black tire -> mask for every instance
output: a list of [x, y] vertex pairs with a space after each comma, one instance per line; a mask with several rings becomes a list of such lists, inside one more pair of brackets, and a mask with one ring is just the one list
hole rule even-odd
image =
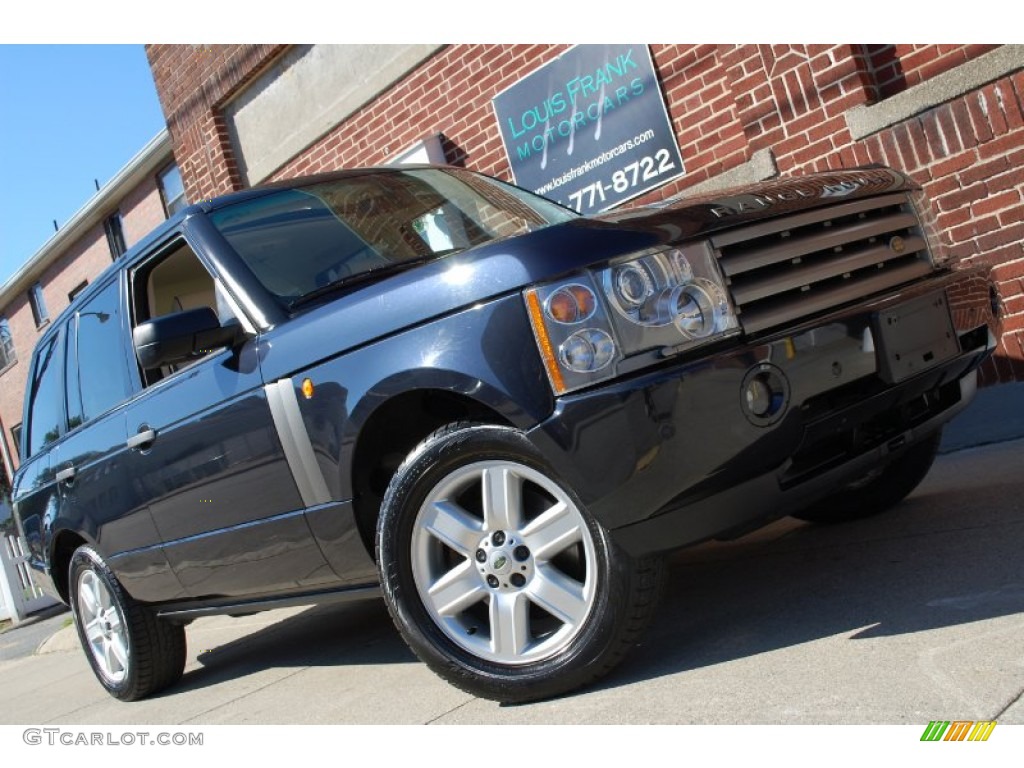
[[[619, 548], [519, 431], [506, 427], [457, 423], [436, 430], [411, 452], [391, 480], [383, 501], [377, 529], [376, 550], [384, 595], [393, 620], [408, 645], [433, 671], [460, 689], [481, 697], [511, 703], [549, 698], [594, 681], [609, 672], [635, 644], [650, 622], [663, 582], [663, 565], [661, 557], [633, 558]], [[486, 507], [487, 488], [501, 488], [490, 496], [499, 500]], [[437, 585], [450, 584], [451, 603], [442, 605], [450, 594]]]
[[793, 515], [793, 517], [810, 522], [827, 524], [845, 522], [869, 517], [885, 511], [895, 506], [914, 490], [926, 477], [936, 457], [941, 441], [942, 433], [941, 429], [922, 441], [910, 447], [896, 459], [870, 473], [850, 486]]
[[160, 620], [153, 611], [140, 604], [125, 592], [115, 576], [97, 552], [89, 546], [81, 546], [72, 555], [69, 572], [69, 602], [83, 650], [99, 682], [112, 696], [123, 701], [134, 701], [150, 695], [178, 681], [182, 675], [186, 659], [185, 627]]

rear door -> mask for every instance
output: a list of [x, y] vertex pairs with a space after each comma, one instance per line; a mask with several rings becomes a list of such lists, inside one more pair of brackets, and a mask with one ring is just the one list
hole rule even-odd
[[27, 403], [23, 420], [22, 451], [23, 461], [16, 475], [12, 495], [22, 534], [27, 542], [30, 566], [58, 582], [67, 574], [50, 574], [47, 549], [54, 523], [59, 513], [59, 500], [54, 459], [56, 444], [65, 430], [63, 387], [64, 340], [63, 327], [59, 327], [40, 343], [35, 351], [27, 385]]
[[55, 451], [54, 463], [60, 497], [62, 525], [82, 532], [95, 543], [128, 591], [137, 599], [154, 601], [181, 598], [182, 590], [162, 552], [160, 539], [147, 507], [133, 503], [134, 491], [127, 445], [126, 402], [132, 394], [127, 338], [128, 324], [124, 309], [124, 272], [120, 272], [96, 290], [68, 319], [65, 331], [65, 397], [68, 433]]

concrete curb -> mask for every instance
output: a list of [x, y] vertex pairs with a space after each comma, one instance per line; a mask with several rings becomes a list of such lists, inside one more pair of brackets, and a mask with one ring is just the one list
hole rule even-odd
[[80, 648], [79, 640], [75, 626], [73, 624], [60, 629], [41, 643], [35, 652], [35, 655], [39, 655], [55, 653], [64, 653], [76, 651]]

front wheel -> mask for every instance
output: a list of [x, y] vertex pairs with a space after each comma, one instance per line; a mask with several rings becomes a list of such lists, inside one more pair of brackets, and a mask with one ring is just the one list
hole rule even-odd
[[417, 655], [448, 682], [476, 695], [511, 703], [550, 697], [577, 687], [606, 674], [635, 642], [650, 620], [660, 586], [662, 568], [660, 558], [632, 558], [618, 548], [570, 489], [550, 469], [522, 433], [505, 427], [454, 423], [433, 433], [410, 454], [392, 479], [382, 505], [377, 534], [377, 554], [385, 598], [398, 629]]
[[70, 565], [70, 601], [74, 620], [83, 649], [98, 681], [113, 696], [126, 702], [143, 698], [175, 682], [181, 677], [186, 662], [186, 643], [184, 627], [161, 620], [150, 610], [137, 602], [126, 593], [99, 554], [90, 546], [81, 546], [73, 554]]

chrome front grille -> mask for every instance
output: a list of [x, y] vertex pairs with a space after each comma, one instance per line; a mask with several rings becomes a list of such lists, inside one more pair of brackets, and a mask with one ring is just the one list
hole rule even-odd
[[744, 332], [755, 333], [907, 283], [933, 270], [915, 213], [905, 194], [894, 194], [847, 202], [714, 235], [712, 241], [729, 286]]

